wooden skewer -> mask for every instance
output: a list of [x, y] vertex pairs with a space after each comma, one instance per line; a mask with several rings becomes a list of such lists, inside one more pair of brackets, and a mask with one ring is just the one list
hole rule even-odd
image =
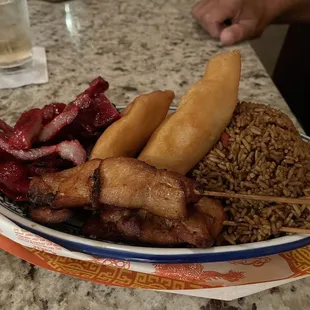
[[[310, 234], [310, 229], [299, 228], [293, 227], [281, 227], [279, 230], [279, 231], [289, 233], [306, 234]], [[223, 224], [225, 226], [232, 226], [234, 227], [242, 225], [250, 225], [247, 223], [238, 223], [231, 221], [224, 221]]]
[[[275, 202], [279, 203], [294, 204], [310, 205], [310, 198], [300, 198], [280, 197], [263, 195], [241, 194], [235, 193], [219, 192], [209, 191], [205, 191], [201, 194], [203, 195], [211, 197], [226, 198], [241, 199], [261, 201]], [[293, 227], [281, 227], [278, 231], [289, 233], [306, 234], [310, 234], [310, 229], [299, 228]], [[234, 226], [232, 227], [240, 226], [244, 226], [244, 225], [248, 226], [251, 224], [244, 222], [238, 223], [231, 221], [224, 221], [223, 226]]]
[[242, 199], [251, 200], [282, 203], [291, 204], [306, 205], [310, 206], [310, 199], [308, 198], [299, 198], [281, 197], [262, 195], [243, 194], [235, 193], [221, 192], [207, 191], [203, 191], [202, 195], [206, 196], [222, 198]]
[[305, 234], [310, 234], [310, 229], [297, 228], [291, 227], [281, 227], [279, 230], [282, 232], [290, 233]]

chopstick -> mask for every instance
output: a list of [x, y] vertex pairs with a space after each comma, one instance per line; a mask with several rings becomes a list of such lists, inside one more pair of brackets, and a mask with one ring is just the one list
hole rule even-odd
[[234, 193], [221, 192], [207, 191], [203, 191], [201, 194], [205, 196], [223, 198], [240, 199], [253, 200], [260, 201], [273, 202], [291, 204], [297, 204], [306, 205], [310, 206], [310, 197], [308, 198], [298, 198], [282, 197], [263, 195], [242, 194]]
[[[310, 234], [310, 229], [299, 228], [293, 227], [281, 227], [279, 230], [279, 231], [289, 233], [306, 234]], [[249, 226], [249, 224], [245, 222], [235, 223], [237, 222], [229, 221], [224, 221], [223, 224], [225, 226], [234, 226], [232, 227], [240, 226], [244, 225]]]

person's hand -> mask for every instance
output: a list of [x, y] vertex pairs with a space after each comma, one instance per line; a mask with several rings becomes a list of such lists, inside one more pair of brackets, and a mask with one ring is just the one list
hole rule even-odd
[[[203, 28], [207, 30], [212, 37], [217, 38], [225, 45], [230, 45], [244, 40], [253, 38], [261, 35], [267, 25], [271, 23], [278, 13], [277, 3], [280, 1], [276, 0], [203, 0], [194, 7], [192, 13]], [[225, 20], [230, 20], [232, 25], [228, 26], [225, 25]]]

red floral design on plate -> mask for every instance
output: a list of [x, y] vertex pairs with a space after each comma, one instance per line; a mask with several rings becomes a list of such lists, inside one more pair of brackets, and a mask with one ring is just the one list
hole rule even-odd
[[263, 257], [261, 258], [257, 258], [245, 260], [232, 261], [229, 263], [236, 265], [250, 265], [256, 267], [261, 267], [270, 262], [271, 262], [271, 258], [269, 257]]
[[154, 264], [155, 272], [156, 275], [177, 279], [188, 281], [200, 282], [204, 282], [212, 280], [224, 280], [230, 282], [235, 282], [239, 281], [244, 278], [244, 272], [230, 270], [226, 273], [222, 273], [217, 271], [203, 271], [203, 264], [175, 264], [171, 265], [165, 264]]

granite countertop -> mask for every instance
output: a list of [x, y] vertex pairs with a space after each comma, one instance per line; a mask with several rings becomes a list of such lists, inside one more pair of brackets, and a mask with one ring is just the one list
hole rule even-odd
[[[60, 3], [30, 0], [29, 7], [35, 45], [46, 47], [48, 63], [49, 80], [47, 84], [30, 86], [0, 91], [0, 117], [12, 123], [23, 110], [53, 102], [70, 102], [96, 75], [103, 75], [110, 83], [109, 96], [116, 105], [126, 104], [138, 94], [158, 89], [173, 89], [176, 93], [175, 105], [189, 84], [197, 80], [202, 73], [206, 63], [211, 56], [224, 50], [219, 43], [211, 39], [195, 24], [190, 15], [190, 10], [195, 1], [191, 0], [104, 0], [78, 0]], [[87, 282], [41, 269], [33, 266], [0, 250], [0, 309], [116, 309], [228, 309], [232, 310], [241, 309], [303, 309], [310, 307], [308, 291], [310, 280], [303, 280], [231, 302], [222, 302], [199, 298], [148, 291], [108, 287]], [[243, 58], [242, 79], [240, 86], [240, 99], [266, 103], [279, 108], [293, 117], [289, 109], [270, 79], [251, 47], [247, 44], [238, 45]]]

